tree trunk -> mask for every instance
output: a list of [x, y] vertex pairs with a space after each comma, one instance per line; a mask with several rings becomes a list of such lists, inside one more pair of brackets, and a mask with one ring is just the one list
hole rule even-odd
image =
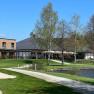
[[64, 63], [64, 50], [62, 48], [62, 66]]
[[76, 59], [76, 54], [77, 50], [76, 52], [77, 48], [76, 46], [77, 42], [77, 39], [76, 41], [77, 37], [76, 32], [75, 30], [75, 49], [74, 58], [75, 60], [74, 59], [75, 64], [76, 62], [77, 57]]
[[76, 64], [77, 59], [76, 56], [76, 52], [74, 55], [74, 61]]

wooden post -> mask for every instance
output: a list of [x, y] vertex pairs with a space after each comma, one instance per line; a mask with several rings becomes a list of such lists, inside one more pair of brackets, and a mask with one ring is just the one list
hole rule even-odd
[[35, 72], [37, 69], [37, 64], [35, 64]]
[[35, 52], [36, 59], [38, 59], [38, 54], [39, 53]]

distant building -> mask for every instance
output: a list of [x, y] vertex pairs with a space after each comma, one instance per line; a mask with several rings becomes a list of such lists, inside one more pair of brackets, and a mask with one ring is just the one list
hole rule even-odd
[[[52, 47], [51, 51], [48, 51], [48, 49], [41, 48], [35, 40], [31, 38], [27, 38], [23, 40], [22, 40], [18, 42], [17, 41], [16, 52], [16, 57], [19, 58], [31, 58], [29, 59], [34, 58], [48, 58], [48, 54], [50, 53], [51, 55], [52, 60], [53, 58], [56, 59], [61, 59], [62, 58], [61, 54], [62, 56], [62, 51], [57, 47], [56, 46]], [[90, 59], [94, 59], [94, 55], [93, 51], [89, 49], [85, 49], [84, 51], [79, 52], [78, 51], [76, 55], [77, 59], [86, 59], [86, 60]], [[76, 53], [68, 51], [65, 50], [64, 53], [64, 59], [69, 60], [74, 60], [74, 54]]]
[[17, 53], [16, 51], [16, 57], [19, 58], [25, 58], [23, 59], [27, 58], [31, 58], [29, 59], [34, 58], [44, 58], [44, 54], [42, 52], [46, 50], [42, 48], [37, 44], [39, 43], [35, 43], [37, 42], [32, 38], [27, 38], [18, 42], [17, 43], [16, 49]]
[[[39, 44], [32, 38], [27, 38], [16, 43], [16, 41], [17, 40], [13, 39], [0, 38], [0, 58], [9, 58], [22, 59], [26, 59], [39, 58], [43, 58], [47, 59], [49, 54], [50, 54], [50, 58], [53, 59], [61, 59], [62, 57], [62, 50], [61, 52], [60, 48], [56, 47], [57, 46], [52, 47], [51, 51], [48, 51], [48, 49], [45, 49], [39, 46]], [[73, 60], [74, 58], [74, 52], [67, 52], [65, 49], [64, 54], [64, 59]]]
[[88, 48], [84, 49], [83, 51], [79, 52], [77, 52], [77, 59], [81, 59], [90, 60], [94, 60], [94, 51]]
[[[52, 60], [53, 58], [56, 59], [61, 59], [62, 57], [62, 50], [61, 52], [60, 48], [56, 47], [57, 46], [52, 47], [51, 51], [48, 51], [48, 49], [45, 49], [39, 46], [37, 42], [32, 38], [27, 38], [18, 42], [17, 43], [17, 48], [16, 46], [17, 50], [16, 48], [17, 53], [16, 51], [17, 58], [46, 58], [47, 59], [48, 58], [48, 54], [52, 55], [50, 57]], [[65, 59], [69, 58], [67, 59], [73, 59], [74, 53], [72, 52], [68, 52], [64, 51]]]
[[14, 39], [0, 38], [0, 58], [13, 58], [15, 56], [16, 44], [16, 40]]
[[85, 58], [86, 60], [90, 59], [94, 59], [94, 53], [90, 52], [86, 52], [88, 53], [85, 53]]

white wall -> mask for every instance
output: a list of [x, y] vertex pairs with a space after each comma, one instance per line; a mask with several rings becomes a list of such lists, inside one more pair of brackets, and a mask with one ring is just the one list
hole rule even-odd
[[90, 59], [94, 59], [94, 54], [92, 53], [87, 53], [85, 54], [85, 58], [86, 60]]

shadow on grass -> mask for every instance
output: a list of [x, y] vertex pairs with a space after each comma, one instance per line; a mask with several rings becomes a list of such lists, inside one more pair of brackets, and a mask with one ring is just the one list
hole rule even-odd
[[82, 94], [77, 92], [76, 92], [69, 88], [64, 86], [53, 86], [51, 87], [41, 87], [43, 88], [39, 87], [38, 87], [30, 89], [19, 90], [19, 92], [22, 92], [26, 94]]
[[35, 63], [31, 60], [23, 60], [24, 63], [28, 64], [32, 64]]
[[23, 60], [23, 62], [27, 64], [38, 63], [42, 63], [47, 64], [49, 62], [45, 59], [33, 59], [31, 60]]

